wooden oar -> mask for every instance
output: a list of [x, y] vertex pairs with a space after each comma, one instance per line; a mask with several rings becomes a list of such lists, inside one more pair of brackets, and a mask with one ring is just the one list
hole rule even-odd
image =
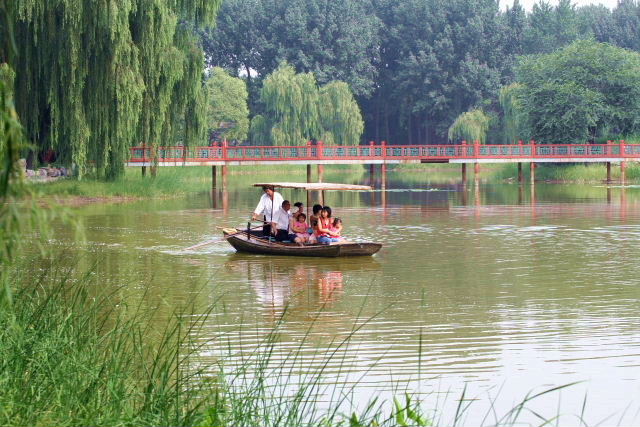
[[218, 243], [226, 241], [227, 240], [209, 240], [211, 241], [206, 241], [196, 245], [186, 248], [185, 248], [180, 251], [187, 251], [191, 250], [204, 246], [211, 244]]
[[[221, 240], [219, 240], [219, 239], [207, 241], [198, 244], [187, 248], [182, 249], [182, 251], [187, 251], [191, 250], [211, 244], [226, 242], [226, 238], [225, 238]], [[237, 231], [234, 233], [229, 234], [229, 236], [242, 233], [246, 233], [246, 231]], [[224, 230], [229, 228], [225, 227], [216, 226], [217, 229], [221, 229]], [[255, 227], [251, 228], [251, 229], [255, 229], [260, 228], [263, 226], [262, 225]]]

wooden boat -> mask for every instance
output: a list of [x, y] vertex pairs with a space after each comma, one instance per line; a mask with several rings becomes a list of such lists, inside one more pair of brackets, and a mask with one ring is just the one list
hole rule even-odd
[[246, 231], [239, 231], [235, 229], [223, 229], [224, 238], [239, 252], [244, 252], [257, 254], [272, 255], [319, 257], [371, 256], [381, 249], [382, 244], [366, 242], [365, 243], [345, 242], [341, 242], [329, 244], [310, 244], [301, 246], [296, 243], [276, 242], [264, 238], [261, 230], [251, 230], [249, 235]]
[[[239, 252], [269, 255], [320, 257], [370, 256], [381, 250], [382, 244], [369, 242], [340, 242], [329, 244], [307, 244], [302, 246], [296, 243], [276, 242], [264, 236], [261, 230], [252, 230], [248, 225], [247, 230], [223, 229], [224, 238]], [[353, 191], [372, 190], [371, 186], [328, 183], [301, 183], [281, 182], [279, 183], [262, 183], [252, 184], [256, 187], [270, 186], [276, 188], [290, 188], [303, 189], [307, 191], [307, 209], [310, 203], [309, 191], [321, 191], [322, 201], [324, 205], [324, 190]]]

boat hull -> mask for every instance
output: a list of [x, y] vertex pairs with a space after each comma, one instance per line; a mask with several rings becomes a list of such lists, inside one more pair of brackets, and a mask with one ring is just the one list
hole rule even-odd
[[267, 255], [292, 256], [313, 257], [336, 257], [359, 256], [370, 256], [378, 252], [383, 245], [376, 243], [337, 243], [329, 245], [317, 244], [300, 246], [300, 245], [293, 243], [270, 242], [265, 239], [261, 238], [261, 234], [253, 232], [250, 238], [244, 233], [230, 233], [224, 232], [224, 236], [231, 245], [239, 252]]

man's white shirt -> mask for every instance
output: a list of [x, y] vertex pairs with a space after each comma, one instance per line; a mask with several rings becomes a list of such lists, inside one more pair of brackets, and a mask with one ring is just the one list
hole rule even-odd
[[[263, 214], [268, 222], [276, 222], [276, 218], [278, 210], [281, 209], [282, 204], [284, 200], [280, 193], [274, 192], [273, 201], [265, 192], [261, 197], [259, 202], [254, 212], [256, 215]], [[272, 207], [273, 209], [273, 220], [272, 217]]]
[[285, 211], [281, 205], [274, 215], [274, 220], [277, 224], [277, 230], [285, 230], [289, 232], [290, 228], [290, 224], [292, 215], [289, 211]]

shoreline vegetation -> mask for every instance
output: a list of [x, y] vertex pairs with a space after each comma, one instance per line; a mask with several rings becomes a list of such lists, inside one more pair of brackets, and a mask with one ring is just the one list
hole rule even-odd
[[[113, 181], [104, 181], [88, 178], [81, 180], [74, 178], [61, 178], [54, 181], [29, 181], [31, 187], [35, 188], [46, 204], [48, 199], [52, 199], [57, 203], [73, 206], [95, 203], [112, 202], [116, 203], [154, 198], [158, 199], [182, 197], [189, 194], [211, 190], [211, 167], [160, 167], [156, 177], [142, 176], [139, 168], [128, 168], [125, 172], [124, 176]], [[539, 164], [536, 170], [536, 182], [567, 184], [603, 184], [606, 180], [606, 168], [604, 164], [579, 164], [557, 165]], [[423, 180], [430, 183], [459, 181], [461, 177], [461, 166], [457, 164], [395, 164], [388, 167], [388, 178], [406, 178], [412, 181]], [[306, 168], [302, 166], [292, 166], [285, 171], [275, 173], [267, 166], [250, 167], [229, 167], [229, 182], [234, 184], [240, 181], [249, 183], [258, 177], [267, 176], [272, 180], [306, 180]], [[325, 165], [324, 180], [328, 182], [335, 180], [359, 182], [367, 181], [369, 175], [368, 166], [352, 165]], [[517, 182], [517, 164], [481, 164], [480, 178], [481, 182], [496, 183], [510, 183]], [[640, 163], [628, 162], [625, 179], [628, 183], [640, 183]], [[612, 165], [612, 182], [620, 183], [620, 165]], [[529, 181], [529, 167], [527, 163], [522, 167], [525, 182]], [[468, 165], [468, 180], [474, 181], [473, 165]], [[218, 170], [217, 182], [220, 189], [222, 184], [222, 178]], [[313, 167], [313, 180], [317, 179], [316, 167]], [[376, 166], [376, 177], [380, 175], [379, 166]]]
[[[175, 308], [169, 318], [157, 320], [157, 310], [142, 303], [127, 304], [122, 294], [127, 290], [105, 286], [104, 278], [73, 266], [64, 268], [60, 259], [32, 259], [44, 266], [38, 277], [24, 278], [17, 265], [12, 271], [15, 280], [14, 309], [0, 312], [0, 321], [7, 326], [0, 331], [0, 426], [37, 425], [169, 425], [192, 426], [339, 426], [425, 426], [462, 424], [468, 416], [469, 407], [475, 399], [465, 396], [466, 390], [454, 400], [456, 411], [444, 414], [440, 408], [424, 408], [424, 403], [398, 385], [392, 402], [374, 398], [363, 408], [354, 409], [349, 398], [358, 384], [345, 384], [334, 391], [326, 405], [318, 405], [327, 395], [323, 381], [328, 359], [339, 359], [357, 333], [370, 319], [357, 320], [347, 338], [333, 344], [335, 351], [320, 355], [317, 368], [303, 367], [303, 358], [294, 351], [286, 358], [293, 363], [285, 365], [270, 360], [278, 344], [279, 325], [287, 321], [286, 312], [258, 346], [260, 351], [220, 357], [217, 362], [204, 363], [200, 355], [216, 348], [225, 349], [225, 336], [205, 336], [203, 328], [217, 308], [196, 307], [195, 299]], [[572, 386], [568, 384], [526, 396], [504, 415], [487, 412], [482, 425], [516, 425], [529, 415], [529, 405], [538, 397]], [[305, 372], [299, 385], [292, 382], [293, 369]], [[558, 416], [554, 409], [548, 423]]]

